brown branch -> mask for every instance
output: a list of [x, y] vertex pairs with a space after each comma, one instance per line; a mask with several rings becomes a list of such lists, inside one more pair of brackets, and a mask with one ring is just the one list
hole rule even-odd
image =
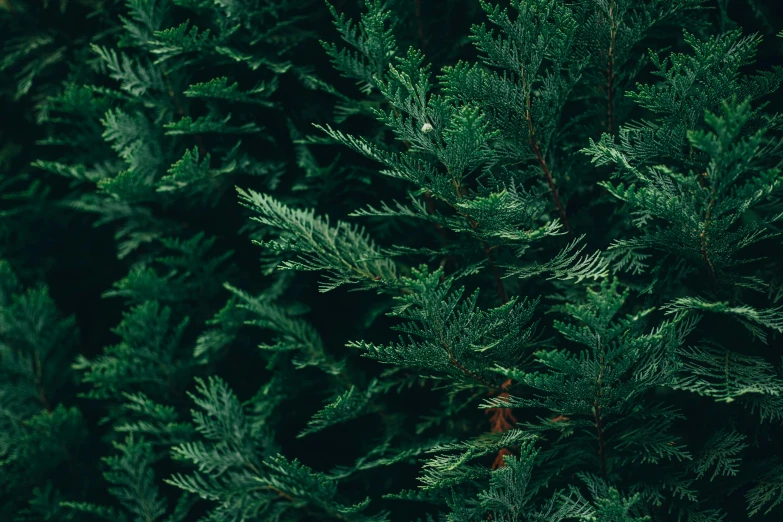
[[265, 488], [270, 490], [277, 494], [279, 497], [292, 502], [294, 501], [294, 498], [288, 494], [277, 488], [271, 485], [266, 485]]
[[438, 330], [437, 330], [441, 346], [449, 357], [449, 364], [457, 368], [467, 376], [472, 379], [481, 383], [492, 391], [497, 389], [497, 387], [493, 385], [488, 381], [480, 376], [477, 375], [471, 371], [458, 361], [454, 355], [451, 347], [444, 337], [442, 325], [438, 324]]
[[505, 466], [505, 456], [513, 455], [512, 451], [507, 448], [503, 448], [499, 450], [492, 464], [491, 469], [495, 470]]
[[[528, 90], [526, 105], [526, 120], [528, 124], [529, 136], [529, 143], [534, 154], [539, 163], [541, 169], [545, 176], [556, 207], [560, 215], [562, 221], [569, 234], [573, 237], [573, 232], [569, 224], [568, 220], [552, 175], [544, 158], [535, 136], [535, 128], [532, 119], [530, 92]], [[523, 83], [524, 81], [524, 73], [523, 75]], [[527, 91], [527, 86], [524, 87]]]
[[481, 383], [485, 386], [491, 389], [495, 389], [497, 388], [485, 379], [475, 374], [468, 369], [463, 365], [455, 358], [453, 356], [449, 350], [449, 363], [457, 368], [461, 371], [467, 376]]
[[569, 234], [573, 236], [573, 232], [570, 226], [557, 189], [555, 185], [554, 180], [544, 158], [541, 153], [540, 149], [531, 131], [531, 138], [530, 143], [538, 160], [542, 170], [546, 177], [548, 185], [554, 201], [564, 225]]
[[[486, 410], [486, 414], [491, 415], [490, 419], [491, 433], [501, 433], [509, 430], [513, 428], [517, 421], [510, 408], [492, 408]], [[513, 454], [508, 448], [502, 448], [497, 454], [492, 464], [492, 470], [505, 466], [505, 456]], [[502, 386], [503, 391], [498, 397], [502, 399], [506, 399], [510, 397], [508, 390], [513, 382], [509, 378]]]
[[457, 368], [467, 376], [472, 379], [481, 383], [485, 386], [491, 389], [495, 389], [497, 388], [488, 381], [472, 372], [459, 362], [454, 356], [450, 346], [443, 337], [442, 329], [439, 329], [438, 332], [440, 336], [441, 344], [449, 358], [449, 363], [453, 366]]

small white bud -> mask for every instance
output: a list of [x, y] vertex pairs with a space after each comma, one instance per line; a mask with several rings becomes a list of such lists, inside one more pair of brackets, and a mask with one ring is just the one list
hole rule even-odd
[[433, 126], [429, 123], [425, 123], [421, 128], [421, 132], [426, 134], [427, 133], [431, 132], [434, 130]]

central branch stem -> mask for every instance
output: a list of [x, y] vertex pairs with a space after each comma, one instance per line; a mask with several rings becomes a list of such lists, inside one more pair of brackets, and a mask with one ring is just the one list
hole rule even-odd
[[534, 154], [539, 163], [540, 167], [546, 178], [549, 189], [564, 226], [570, 235], [573, 236], [573, 232], [568, 221], [564, 206], [563, 206], [552, 175], [537, 141], [535, 133], [535, 127], [533, 122], [531, 109], [532, 103], [529, 89], [523, 73], [522, 78], [524, 89], [526, 92], [526, 104], [525, 117], [528, 124], [529, 136], [529, 143]]

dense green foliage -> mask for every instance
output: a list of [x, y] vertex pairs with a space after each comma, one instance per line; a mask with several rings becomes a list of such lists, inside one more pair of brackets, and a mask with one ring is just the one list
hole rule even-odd
[[292, 0], [0, 1], [0, 521], [214, 522], [299, 521], [740, 522], [783, 518], [783, 462], [776, 441], [783, 437], [783, 105], [783, 19], [759, 0]]

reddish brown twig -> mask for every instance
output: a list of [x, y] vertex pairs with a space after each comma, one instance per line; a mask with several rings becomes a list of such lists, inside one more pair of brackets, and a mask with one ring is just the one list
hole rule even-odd
[[[501, 433], [509, 430], [513, 428], [517, 421], [510, 408], [492, 408], [486, 410], [486, 414], [490, 415], [491, 433]], [[492, 470], [505, 466], [505, 456], [513, 454], [508, 448], [502, 448], [497, 454], [492, 464]], [[506, 399], [510, 397], [508, 390], [513, 382], [509, 378], [502, 386], [503, 391], [498, 397], [502, 399]]]
[[486, 387], [492, 389], [496, 389], [489, 381], [474, 373], [457, 360], [450, 345], [443, 335], [443, 330], [439, 324], [438, 333], [440, 340], [441, 346], [447, 354], [449, 359], [449, 364], [455, 367], [468, 377], [480, 383]]
[[573, 236], [573, 232], [570, 227], [568, 220], [552, 175], [540, 149], [539, 145], [536, 139], [535, 128], [532, 118], [531, 103], [530, 93], [528, 91], [526, 103], [527, 104], [525, 117], [528, 124], [529, 136], [529, 143], [534, 154], [539, 163], [540, 167], [546, 178], [549, 189], [564, 226], [570, 235]]

